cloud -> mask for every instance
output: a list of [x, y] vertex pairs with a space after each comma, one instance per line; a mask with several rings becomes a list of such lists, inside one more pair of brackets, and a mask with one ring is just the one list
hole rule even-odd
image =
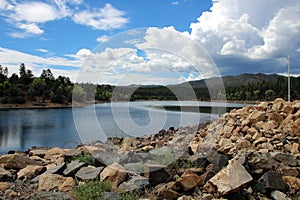
[[83, 5], [88, 8], [88, 5], [83, 4], [83, 0], [73, 0], [69, 1], [63, 0], [49, 0], [48, 2], [32, 1], [17, 2], [12, 0], [10, 5], [6, 0], [0, 0], [0, 16], [3, 16], [5, 21], [18, 29], [12, 31], [9, 35], [15, 38], [24, 38], [36, 35], [40, 35], [44, 33], [41, 27], [46, 22], [64, 19], [72, 20], [75, 23], [91, 27], [100, 30], [108, 30], [122, 28], [129, 22], [129, 19], [125, 17], [125, 12], [117, 9], [108, 3], [102, 8], [96, 8], [92, 10], [87, 9], [83, 10], [79, 10], [79, 5]]
[[92, 27], [98, 30], [105, 30], [116, 29], [124, 27], [129, 21], [129, 19], [125, 17], [125, 12], [117, 9], [112, 6], [111, 4], [107, 3], [103, 8], [99, 8], [91, 10], [87, 10], [81, 11], [75, 14], [73, 17], [74, 22], [78, 24]]
[[[263, 72], [272, 73], [272, 67], [262, 65], [268, 63], [274, 63], [273, 68], [281, 72], [285, 70], [286, 62], [284, 62], [288, 51], [293, 52], [295, 58], [295, 50], [299, 47], [300, 37], [299, 39], [300, 25], [299, 19], [300, 17], [300, 3], [296, 0], [289, 0], [285, 1], [269, 0], [262, 1], [258, 0], [247, 0], [243, 1], [233, 0], [220, 0], [214, 2], [210, 10], [202, 13], [196, 22], [190, 25], [192, 38], [200, 42], [209, 52], [217, 63], [219, 67], [223, 68], [223, 73], [233, 73], [226, 69], [236, 70], [237, 73], [251, 70], [249, 66], [252, 63], [256, 63], [255, 69], [259, 69]], [[231, 65], [235, 62], [235, 66]]]
[[109, 36], [105, 35], [99, 37], [95, 40], [100, 43], [106, 42], [111, 38]]
[[170, 4], [174, 5], [178, 5], [180, 3], [177, 1], [175, 1]]
[[45, 22], [54, 20], [60, 17], [58, 10], [57, 10], [52, 6], [48, 4], [41, 2], [26, 2], [18, 4], [17, 4], [14, 9], [15, 13], [10, 16], [13, 19], [17, 21], [22, 21], [34, 23], [43, 23]]
[[29, 33], [37, 35], [42, 34], [44, 31], [39, 28], [35, 23], [30, 23], [32, 24], [21, 24], [18, 26], [20, 29], [24, 29], [27, 33]]
[[42, 53], [48, 53], [50, 52], [46, 49], [40, 48], [34, 50], [41, 52]]
[[76, 59], [68, 59], [61, 57], [48, 57], [46, 58], [21, 52], [14, 50], [4, 48], [0, 47], [0, 63], [5, 66], [8, 66], [10, 74], [14, 72], [17, 73], [17, 67], [21, 64], [19, 63], [24, 63], [33, 71], [35, 75], [40, 75], [36, 73], [42, 70], [41, 69], [47, 68], [51, 68], [56, 66], [60, 66], [66, 70], [72, 70], [76, 69], [79, 70], [83, 62], [83, 61]]

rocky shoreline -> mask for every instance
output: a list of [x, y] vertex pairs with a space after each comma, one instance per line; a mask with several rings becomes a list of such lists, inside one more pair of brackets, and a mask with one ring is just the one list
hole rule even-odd
[[[40, 147], [33, 147], [25, 152], [16, 152], [12, 151], [0, 157], [0, 199], [151, 199], [173, 199], [188, 200], [197, 199], [210, 200], [215, 199], [284, 200], [288, 199], [295, 200], [300, 199], [300, 155], [299, 151], [300, 133], [300, 101], [286, 102], [282, 99], [277, 99], [272, 102], [263, 102], [237, 110], [233, 110], [214, 121], [205, 123], [198, 126], [181, 128], [177, 130], [173, 128], [148, 136], [133, 138], [111, 138], [105, 143], [95, 142], [80, 145], [73, 149], [67, 149]], [[96, 185], [100, 183], [102, 185], [85, 190], [80, 189], [88, 187], [92, 184]], [[109, 185], [109, 189], [97, 190], [105, 184]]]

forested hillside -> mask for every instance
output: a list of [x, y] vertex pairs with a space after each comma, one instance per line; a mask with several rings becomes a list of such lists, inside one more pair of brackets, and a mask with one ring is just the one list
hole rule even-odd
[[[5, 104], [12, 103], [19, 104], [23, 104], [27, 102], [31, 102], [37, 105], [42, 105], [48, 102], [67, 104], [71, 103], [72, 99], [78, 102], [83, 102], [91, 100], [95, 100], [100, 102], [119, 101], [129, 100], [133, 101], [140, 100], [176, 100], [178, 99], [172, 91], [176, 90], [180, 100], [196, 100], [195, 95], [198, 100], [219, 100], [223, 99], [240, 101], [272, 100], [278, 97], [285, 99], [287, 98], [287, 78], [276, 74], [271, 75], [261, 74], [244, 74], [237, 76], [226, 76], [222, 78], [226, 89], [226, 95], [221, 92], [220, 85], [210, 85], [213, 90], [207, 90], [206, 82], [214, 83], [214, 78], [203, 80], [188, 82], [176, 85], [162, 86], [158, 85], [138, 86], [137, 85], [129, 86], [97, 85], [87, 83], [80, 83], [76, 84], [72, 83], [68, 77], [60, 76], [54, 77], [50, 69], [44, 69], [39, 77], [34, 77], [31, 70], [26, 69], [25, 64], [21, 64], [19, 68], [19, 74], [14, 73], [8, 76], [9, 72], [7, 68], [0, 65], [0, 103]], [[291, 77], [291, 100], [300, 99], [300, 77]], [[188, 91], [186, 87], [191, 85], [195, 93], [194, 98]]]

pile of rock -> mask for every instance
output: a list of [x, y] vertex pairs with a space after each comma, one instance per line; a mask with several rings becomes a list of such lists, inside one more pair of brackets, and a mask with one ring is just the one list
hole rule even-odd
[[[11, 152], [0, 157], [0, 195], [6, 199], [74, 199], [73, 190], [76, 185], [80, 185], [93, 180], [111, 182], [112, 192], [103, 197], [109, 199], [113, 194], [130, 192], [134, 190], [139, 190], [143, 199], [179, 199], [183, 200], [200, 199], [207, 200], [224, 198], [229, 199], [272, 199], [279, 200], [296, 198], [300, 193], [300, 155], [299, 151], [300, 119], [300, 100], [292, 103], [277, 98], [274, 102], [264, 102], [227, 113], [217, 120], [210, 123], [204, 123], [199, 126], [165, 130], [150, 136], [131, 138], [111, 138], [105, 143], [97, 142], [81, 145], [73, 149], [34, 147], [25, 152]], [[92, 162], [85, 162], [75, 159], [81, 156], [93, 158]]]

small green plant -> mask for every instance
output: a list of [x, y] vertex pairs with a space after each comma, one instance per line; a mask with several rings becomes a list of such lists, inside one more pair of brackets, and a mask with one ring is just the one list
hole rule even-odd
[[93, 165], [94, 164], [93, 157], [90, 155], [86, 155], [80, 154], [78, 155], [73, 157], [72, 160], [80, 160], [78, 161], [83, 162], [89, 165]]
[[80, 200], [84, 200], [95, 199], [103, 197], [105, 191], [106, 192], [111, 191], [111, 186], [110, 182], [101, 182], [98, 180], [94, 181], [93, 181], [86, 183], [83, 185], [76, 186], [73, 191], [75, 191], [74, 192], [76, 199]]
[[180, 159], [176, 160], [168, 166], [171, 168], [176, 169], [182, 168], [185, 169], [189, 169], [197, 166], [194, 165], [196, 164], [194, 164], [189, 160], [185, 160]]
[[138, 200], [140, 196], [139, 192], [137, 191], [131, 191], [133, 192], [129, 192], [121, 194], [120, 193], [117, 197], [117, 200]]

